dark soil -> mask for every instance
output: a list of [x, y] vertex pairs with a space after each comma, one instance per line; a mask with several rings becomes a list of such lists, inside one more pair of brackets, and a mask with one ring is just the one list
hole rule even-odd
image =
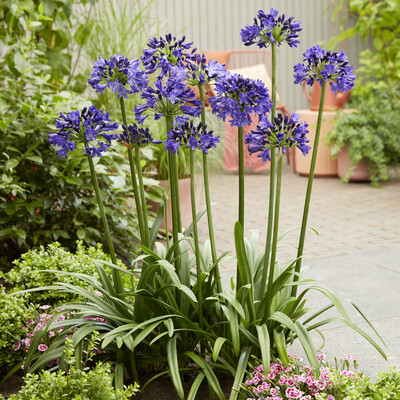
[[[0, 394], [2, 394], [7, 399], [10, 395], [18, 392], [23, 383], [23, 371], [17, 373], [12, 376], [5, 382], [0, 386]], [[0, 381], [2, 377], [0, 375]]]

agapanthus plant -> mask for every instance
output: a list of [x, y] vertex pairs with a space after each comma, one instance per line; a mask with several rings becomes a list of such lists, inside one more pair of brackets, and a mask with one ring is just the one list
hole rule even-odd
[[179, 153], [179, 147], [182, 146], [189, 147], [193, 150], [198, 149], [207, 155], [209, 149], [216, 146], [216, 144], [220, 142], [219, 136], [214, 136], [213, 131], [209, 131], [205, 125], [201, 122], [196, 126], [192, 120], [183, 124], [179, 127], [177, 126], [171, 129], [172, 130], [166, 134], [168, 138], [164, 141], [165, 149], [171, 152], [172, 154]]
[[136, 93], [147, 86], [148, 80], [146, 72], [139, 69], [140, 63], [138, 59], [134, 59], [130, 60], [122, 55], [118, 54], [112, 56], [109, 60], [99, 57], [98, 61], [95, 62], [91, 77], [88, 81], [91, 86], [99, 93], [102, 94], [106, 88], [112, 89], [112, 92], [118, 94], [118, 98], [123, 98], [127, 99], [129, 94]]
[[312, 86], [316, 80], [322, 86], [323, 82], [329, 82], [331, 85], [331, 89], [335, 94], [339, 91], [343, 91], [346, 92], [354, 87], [355, 76], [353, 73], [354, 67], [349, 65], [345, 50], [339, 53], [323, 49], [318, 45], [317, 45], [305, 51], [303, 55], [304, 64], [299, 63], [294, 66], [294, 70], [295, 84], [301, 84], [304, 80], [308, 85]]
[[[115, 131], [118, 127], [118, 123], [112, 123], [108, 113], [101, 111], [92, 105], [88, 108], [85, 107], [81, 113], [79, 110], [73, 111], [66, 115], [62, 113], [56, 123], [57, 133], [50, 133], [49, 140], [50, 144], [61, 148], [58, 152], [59, 157], [67, 157], [67, 152], [75, 150], [76, 146], [75, 142], [83, 143], [85, 147], [85, 154], [88, 159], [92, 181], [99, 209], [106, 235], [108, 247], [113, 264], [117, 263], [115, 252], [102, 201], [94, 165], [92, 158], [96, 156], [101, 157], [103, 152], [106, 152], [110, 145], [111, 140], [115, 139], [115, 134], [105, 133], [111, 131]], [[117, 271], [113, 269], [114, 282], [118, 293], [122, 293], [122, 283], [119, 275]], [[105, 143], [101, 139], [105, 139], [110, 143]]]
[[192, 59], [194, 59], [195, 48], [191, 49], [193, 42], [185, 43], [185, 36], [178, 40], [170, 34], [166, 34], [165, 38], [161, 37], [158, 39], [153, 36], [148, 43], [148, 49], [144, 49], [141, 58], [143, 65], [148, 73], [154, 73], [157, 69], [161, 69], [157, 79], [160, 79], [169, 74], [174, 66], [183, 67]]
[[186, 63], [186, 67], [188, 71], [188, 75], [187, 80], [188, 84], [192, 86], [205, 85], [209, 84], [219, 79], [225, 78], [227, 74], [229, 74], [225, 67], [225, 64], [221, 64], [214, 60], [207, 60], [204, 54], [195, 53], [191, 60]]
[[291, 47], [296, 47], [300, 42], [298, 39], [298, 34], [302, 29], [300, 27], [301, 21], [293, 21], [293, 16], [286, 19], [284, 14], [280, 15], [277, 9], [272, 8], [268, 14], [261, 10], [258, 13], [253, 25], [248, 25], [240, 31], [241, 36], [243, 43], [247, 46], [255, 44], [260, 48], [264, 48], [272, 44], [277, 43], [279, 47], [285, 41]]
[[[344, 51], [338, 53], [323, 49], [318, 45], [307, 50], [303, 55], [304, 64], [299, 63], [294, 66], [294, 76], [296, 84], [300, 84], [305, 81], [311, 86], [316, 80], [321, 86], [321, 95], [315, 136], [305, 201], [302, 221], [298, 248], [295, 272], [299, 272], [301, 267], [309, 209], [313, 180], [318, 148], [321, 128], [326, 88], [328, 82], [332, 92], [337, 93], [337, 91], [348, 91], [354, 86], [355, 76], [353, 73], [354, 67], [348, 64], [348, 60]], [[297, 291], [297, 285], [292, 286], [292, 296], [295, 296]], [[299, 277], [295, 276], [293, 280], [297, 281]]]
[[[98, 109], [93, 106], [83, 108], [82, 111], [78, 110], [70, 112], [66, 115], [61, 112], [56, 124], [57, 132], [51, 133], [49, 140], [50, 144], [57, 147], [62, 147], [57, 151], [59, 156], [67, 158], [67, 153], [76, 149], [76, 143], [83, 143], [85, 147], [85, 155], [90, 155], [92, 158], [96, 156], [101, 157], [102, 153], [106, 152], [109, 147], [112, 140], [115, 139], [115, 134], [105, 133], [111, 131], [115, 131], [118, 127], [118, 123], [112, 123], [108, 113]], [[100, 139], [106, 139], [107, 143]]]
[[120, 143], [126, 147], [131, 149], [144, 147], [151, 144], [161, 144], [163, 141], [153, 139], [152, 135], [150, 133], [149, 128], [140, 127], [136, 124], [128, 125], [129, 126], [122, 125], [123, 131], [124, 132], [116, 134], [116, 138]]
[[306, 136], [309, 132], [307, 123], [300, 121], [300, 115], [293, 113], [289, 116], [283, 116], [280, 112], [272, 124], [267, 117], [262, 118], [260, 124], [245, 137], [245, 143], [248, 144], [248, 149], [250, 154], [259, 153], [257, 157], [261, 158], [263, 162], [271, 160], [270, 153], [271, 149], [281, 148], [283, 153], [291, 147], [296, 147], [300, 149], [305, 156], [311, 148], [307, 144], [309, 141]]

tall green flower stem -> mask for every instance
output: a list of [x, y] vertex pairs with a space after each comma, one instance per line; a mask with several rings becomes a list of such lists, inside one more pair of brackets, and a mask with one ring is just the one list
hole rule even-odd
[[[272, 241], [271, 256], [268, 279], [268, 284], [267, 291], [269, 302], [270, 303], [272, 300], [272, 287], [274, 276], [277, 248], [279, 222], [280, 202], [282, 175], [283, 153], [281, 148], [279, 148], [278, 153], [278, 164], [276, 182], [276, 191], [274, 212], [273, 231]], [[267, 313], [271, 312], [270, 311], [270, 304], [266, 306]], [[271, 154], [275, 153], [276, 149], [272, 149]]]
[[[215, 275], [218, 281], [217, 284], [218, 292], [222, 292], [222, 285], [219, 272], [219, 267], [217, 261], [217, 254], [215, 240], [214, 230], [213, 226], [211, 205], [210, 196], [209, 184], [208, 169], [208, 163], [207, 154], [203, 153], [203, 159], [202, 157], [203, 167], [203, 175], [205, 196], [207, 215], [210, 242], [212, 258], [213, 262], [215, 265]], [[205, 111], [204, 90], [204, 86], [199, 83], [198, 87], [200, 95], [201, 105], [201, 119], [203, 126], [206, 124]]]
[[[302, 260], [307, 224], [310, 202], [315, 168], [318, 149], [323, 113], [324, 104], [326, 88], [326, 83], [324, 80], [321, 85], [321, 95], [319, 107], [317, 123], [310, 168], [307, 187], [302, 221], [297, 256], [297, 261], [295, 267], [295, 272], [299, 273], [301, 269]], [[297, 285], [292, 286], [292, 296], [296, 296], [297, 290]], [[294, 275], [294, 283], [298, 280], [298, 275]]]
[[[263, 262], [262, 283], [259, 287], [258, 297], [263, 297], [265, 288], [268, 270], [272, 236], [273, 224], [273, 207], [275, 192], [275, 177], [276, 155], [275, 149], [271, 149], [270, 174], [269, 202], [268, 211], [268, 217], [266, 239], [265, 250]], [[276, 112], [276, 70], [277, 44], [272, 42], [272, 61], [271, 96], [272, 100], [271, 123], [273, 123]]]
[[[138, 217], [140, 234], [141, 236], [141, 243], [148, 247], [149, 247], [149, 234], [148, 229], [147, 214], [146, 203], [143, 203], [144, 193], [143, 182], [141, 186], [139, 181], [139, 190], [138, 187], [135, 169], [135, 163], [138, 170], [138, 176], [140, 170], [140, 175], [141, 177], [140, 154], [139, 155], [139, 164], [137, 161], [137, 154], [136, 156], [136, 161], [132, 150], [128, 148], [128, 152], [131, 175], [132, 185], [136, 206], [136, 210]], [[128, 128], [125, 106], [124, 98], [120, 98], [120, 106], [124, 125]], [[139, 191], [143, 193], [142, 200], [140, 200]]]
[[194, 245], [195, 249], [196, 268], [197, 278], [198, 306], [199, 318], [199, 322], [201, 329], [204, 325], [204, 318], [202, 310], [203, 299], [202, 284], [201, 275], [200, 252], [198, 236], [197, 217], [195, 198], [195, 159], [194, 150], [190, 149], [190, 180], [191, 200], [191, 204], [193, 224]]
[[[178, 214], [180, 213], [179, 200], [179, 191], [176, 161], [173, 156], [169, 151], [168, 153], [169, 182], [170, 186], [170, 194], [172, 217], [173, 245], [178, 242], [178, 236], [180, 231]], [[180, 276], [179, 249], [176, 245], [174, 255], [175, 253], [176, 265], [175, 265], [177, 272], [178, 276]], [[173, 122], [173, 118], [170, 116], [166, 116], [166, 121], [167, 133], [172, 129]]]
[[[111, 257], [112, 262], [116, 265], [117, 261], [115, 252], [107, 220], [102, 200], [97, 178], [93, 161], [90, 155], [87, 156], [88, 160], [91, 174], [92, 183], [94, 187], [97, 202], [103, 226], [105, 231], [108, 249]], [[112, 268], [112, 272], [115, 289], [118, 294], [123, 292], [123, 288], [120, 276], [116, 269]]]
[[238, 127], [238, 150], [239, 184], [239, 222], [241, 225], [244, 233], [244, 155], [243, 132], [243, 127]]

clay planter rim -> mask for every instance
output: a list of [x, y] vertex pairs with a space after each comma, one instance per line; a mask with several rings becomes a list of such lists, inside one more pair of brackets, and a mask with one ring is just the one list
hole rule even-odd
[[[370, 180], [370, 174], [368, 170], [368, 162], [364, 159], [355, 165], [355, 166], [349, 178], [349, 182], [364, 182]], [[345, 177], [348, 169], [354, 165], [349, 158], [348, 151], [349, 145], [343, 147], [337, 155], [337, 162], [338, 162], [337, 166], [338, 176], [341, 178]]]

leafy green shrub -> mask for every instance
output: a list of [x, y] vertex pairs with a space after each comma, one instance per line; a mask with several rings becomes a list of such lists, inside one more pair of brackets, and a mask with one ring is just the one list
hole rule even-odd
[[[71, 340], [67, 339], [66, 360], [66, 371], [61, 370], [54, 372], [44, 371], [37, 375], [31, 374], [27, 374], [24, 385], [18, 393], [10, 397], [10, 400], [29, 400], [33, 399], [42, 400], [51, 400], [61, 398], [66, 398], [70, 400], [108, 400], [112, 399], [123, 400], [128, 400], [137, 391], [136, 387], [131, 386], [124, 390], [115, 392], [112, 386], [112, 381], [109, 368], [99, 363], [92, 369], [87, 368], [79, 369], [76, 365], [76, 360], [72, 357]], [[0, 395], [0, 400], [5, 399]], [[90, 355], [86, 361], [91, 359]]]
[[349, 385], [343, 388], [343, 400], [392, 400], [400, 398], [400, 370], [397, 370], [392, 366], [389, 371], [382, 371], [377, 375], [377, 379], [373, 382], [370, 377], [366, 376], [356, 380]]
[[[22, 26], [26, 29], [14, 39], [12, 27], [5, 26], [0, 12], [0, 38], [6, 52], [0, 60], [0, 247], [2, 256], [0, 262], [9, 263], [34, 246], [50, 243], [56, 239], [70, 249], [74, 248], [77, 239], [83, 239], [88, 245], [103, 241], [104, 236], [99, 213], [94, 197], [87, 158], [83, 155], [70, 160], [61, 159], [48, 143], [49, 132], [55, 129], [54, 122], [59, 113], [84, 107], [88, 102], [75, 94], [64, 90], [63, 83], [52, 78], [53, 66], [47, 59], [47, 42], [37, 39], [40, 35], [41, 22], [34, 19], [35, 13], [29, 14], [21, 11], [16, 29]], [[99, 183], [107, 209], [112, 216], [109, 220], [110, 228], [117, 250], [123, 248], [127, 254], [132, 250], [137, 233], [137, 219], [129, 199], [130, 190], [129, 167], [124, 156], [115, 151], [111, 151], [97, 161], [96, 170], [99, 176]]]
[[[358, 97], [358, 101], [355, 105], [358, 109], [358, 113], [340, 113], [335, 127], [332, 131], [328, 133], [328, 142], [332, 145], [331, 154], [335, 157], [343, 147], [348, 146], [349, 158], [352, 163], [356, 164], [363, 159], [367, 161], [372, 185], [379, 186], [379, 181], [388, 178], [388, 167], [394, 165], [400, 165], [400, 143], [399, 139], [400, 131], [400, 115], [391, 101], [389, 96], [383, 92], [376, 94], [375, 102], [372, 106], [370, 102]], [[343, 179], [347, 181], [351, 174], [351, 169]]]
[[24, 328], [26, 325], [28, 320], [34, 317], [34, 311], [32, 307], [26, 307], [19, 297], [10, 295], [6, 293], [4, 287], [0, 287], [0, 371], [0, 376], [3, 377], [9, 370], [11, 368], [21, 362], [23, 357], [22, 349], [14, 351], [16, 343], [26, 335]]
[[[43, 286], [52, 285], [57, 282], [70, 283], [85, 288], [90, 289], [89, 285], [85, 282], [73, 276], [42, 272], [40, 270], [45, 270], [60, 271], [74, 273], [84, 273], [92, 277], [97, 280], [99, 279], [95, 265], [95, 260], [100, 260], [111, 262], [110, 256], [103, 252], [101, 244], [99, 244], [95, 247], [85, 247], [82, 241], [77, 241], [77, 249], [75, 253], [72, 253], [63, 248], [58, 242], [54, 242], [46, 247], [42, 246], [38, 249], [33, 249], [22, 255], [20, 259], [13, 261], [14, 268], [4, 275], [0, 273], [0, 277], [3, 277], [5, 281], [13, 285], [12, 292]], [[60, 304], [64, 302], [76, 300], [78, 296], [71, 293], [66, 293], [47, 291], [26, 293], [26, 297], [35, 304], [48, 305]], [[108, 273], [111, 274], [111, 267], [103, 265]], [[119, 261], [118, 266], [122, 268], [126, 268], [123, 263]]]

